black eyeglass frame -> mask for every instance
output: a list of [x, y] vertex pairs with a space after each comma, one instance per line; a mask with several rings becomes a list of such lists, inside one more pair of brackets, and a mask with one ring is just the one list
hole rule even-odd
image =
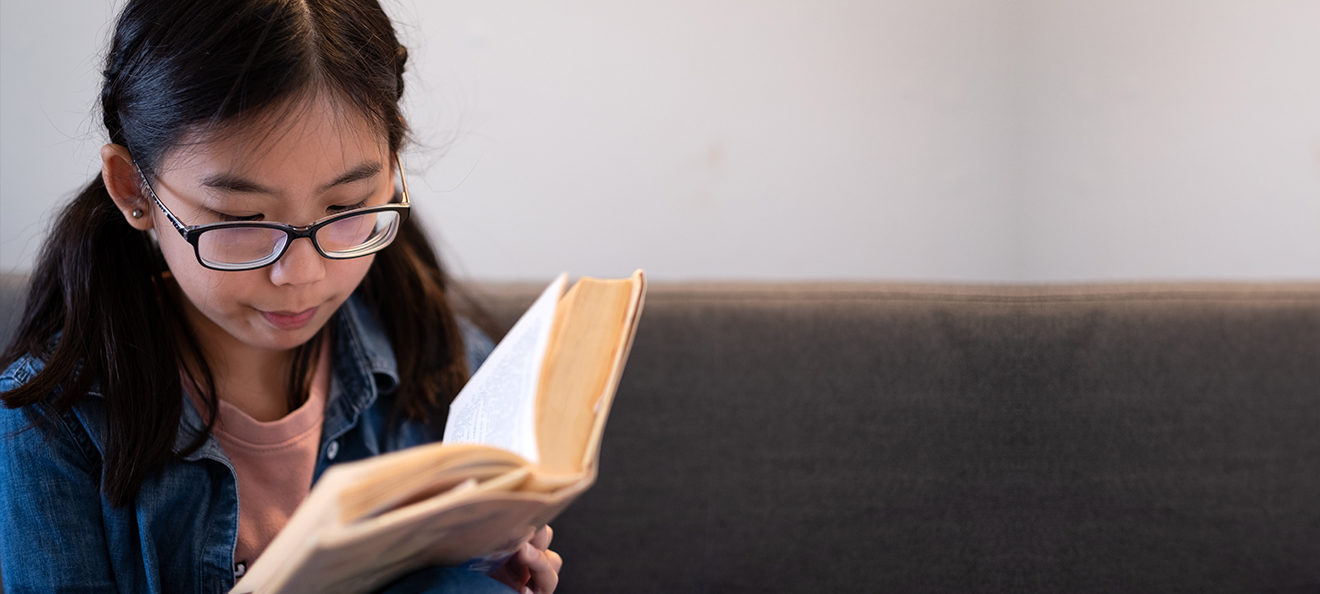
[[[397, 196], [399, 202], [392, 201], [385, 205], [356, 209], [330, 215], [304, 226], [295, 226], [276, 222], [242, 221], [210, 223], [189, 226], [180, 221], [157, 196], [142, 170], [134, 160], [134, 166], [149, 195], [184, 239], [194, 247], [194, 254], [199, 264], [206, 268], [219, 271], [243, 271], [259, 269], [274, 264], [285, 254], [294, 241], [299, 238], [308, 238], [321, 256], [330, 259], [352, 259], [377, 253], [390, 245], [397, 237], [398, 230], [408, 218], [411, 206], [405, 176], [400, 162], [395, 155], [394, 164], [399, 173], [400, 187]], [[200, 253], [199, 239], [204, 232], [228, 228], [262, 228], [283, 231], [288, 238], [279, 251], [256, 263], [226, 266], [209, 263], [203, 259]], [[394, 232], [387, 242], [366, 252], [349, 255], [336, 255], [321, 248], [315, 236], [318, 230], [345, 218], [378, 212], [396, 211], [399, 215]]]

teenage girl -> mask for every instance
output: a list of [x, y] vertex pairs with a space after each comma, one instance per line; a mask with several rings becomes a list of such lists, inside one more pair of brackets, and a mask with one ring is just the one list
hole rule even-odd
[[[109, 141], [101, 150], [101, 173], [59, 215], [33, 272], [23, 320], [0, 365], [0, 571], [6, 591], [225, 592], [263, 550], [328, 466], [439, 439], [450, 400], [491, 347], [488, 339], [451, 309], [445, 273], [413, 217], [398, 157], [407, 129], [399, 108], [406, 54], [377, 0], [128, 0], [118, 19], [105, 64], [100, 103]], [[492, 575], [466, 567], [431, 569], [404, 577], [390, 588], [399, 591], [553, 591], [561, 558], [548, 548], [551, 532], [544, 528]]]

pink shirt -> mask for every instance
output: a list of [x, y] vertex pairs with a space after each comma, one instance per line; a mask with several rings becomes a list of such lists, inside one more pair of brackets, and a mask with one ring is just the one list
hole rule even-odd
[[213, 433], [236, 470], [239, 506], [238, 537], [234, 560], [250, 566], [285, 524], [310, 491], [317, 458], [326, 398], [330, 383], [330, 349], [328, 340], [323, 342], [307, 400], [297, 409], [276, 421], [260, 422], [222, 399], [219, 403], [219, 419]]

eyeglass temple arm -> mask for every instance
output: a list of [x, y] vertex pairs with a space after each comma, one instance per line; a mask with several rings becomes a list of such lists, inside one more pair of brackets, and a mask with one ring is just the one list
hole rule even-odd
[[410, 205], [410, 201], [406, 179], [401, 162], [397, 153], [394, 156], [394, 160], [395, 166], [398, 170], [402, 196], [401, 204], [406, 205]]
[[145, 188], [155, 203], [167, 217], [167, 218], [180, 234], [187, 239], [189, 228], [176, 218], [156, 195], [141, 169], [134, 160], [134, 166]]

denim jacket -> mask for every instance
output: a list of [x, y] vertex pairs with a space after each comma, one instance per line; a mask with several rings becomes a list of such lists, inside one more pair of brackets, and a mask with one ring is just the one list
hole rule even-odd
[[[113, 508], [100, 492], [106, 426], [103, 396], [94, 389], [68, 412], [25, 432], [37, 415], [37, 410], [0, 408], [0, 577], [7, 592], [91, 591], [96, 592], [226, 592], [247, 568], [234, 560], [238, 518], [237, 488], [234, 468], [213, 436], [199, 449], [147, 479], [133, 502]], [[374, 316], [354, 296], [334, 316], [333, 378], [326, 404], [314, 481], [331, 465], [440, 439], [418, 422], [403, 420], [392, 433], [385, 430], [394, 410], [392, 394], [400, 380], [393, 351]], [[437, 569], [428, 583], [447, 582], [450, 591], [510, 591], [482, 574]], [[31, 379], [45, 364], [30, 355], [14, 363], [0, 375], [0, 392], [9, 391]], [[491, 342], [466, 320], [461, 320], [468, 358], [474, 370], [491, 350]], [[201, 417], [183, 393], [185, 403], [175, 447], [178, 452], [204, 427]]]

